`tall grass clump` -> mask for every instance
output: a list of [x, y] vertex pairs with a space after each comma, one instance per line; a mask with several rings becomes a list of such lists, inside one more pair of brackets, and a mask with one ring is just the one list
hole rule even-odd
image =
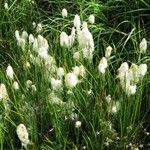
[[150, 134], [149, 130], [150, 119], [149, 121], [150, 108], [149, 93], [150, 81], [149, 66], [150, 62], [149, 41], [149, 28], [146, 20], [149, 8], [149, 3], [145, 1], [138, 1], [134, 0], [135, 4], [131, 2], [121, 0], [119, 1], [81, 1], [79, 0], [74, 2], [68, 1], [27, 1], [24, 0], [20, 1], [4, 1], [0, 2], [1, 11], [3, 15], [0, 19], [0, 27], [2, 32], [0, 32], [0, 102], [0, 150], [16, 149], [39, 150], [75, 149], [100, 150], [114, 150], [129, 149], [134, 150], [143, 149], [145, 150], [150, 148], [149, 138]]

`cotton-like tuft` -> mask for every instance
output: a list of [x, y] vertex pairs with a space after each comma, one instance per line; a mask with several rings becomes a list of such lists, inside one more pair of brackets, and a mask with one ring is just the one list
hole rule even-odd
[[66, 9], [64, 9], [66, 8], [62, 9], [62, 16], [63, 18], [67, 17], [68, 13]]
[[147, 47], [147, 42], [145, 38], [143, 38], [139, 45], [140, 51], [142, 53], [146, 53]]
[[95, 22], [95, 16], [91, 14], [88, 19], [90, 20], [88, 21], [92, 24], [96, 23]]
[[14, 73], [13, 69], [9, 64], [6, 70], [6, 74], [8, 78], [13, 79]]
[[16, 131], [19, 139], [21, 141], [22, 145], [22, 146], [26, 148], [29, 143], [30, 143], [29, 139], [29, 135], [27, 130], [24, 124], [19, 124], [17, 127]]
[[68, 73], [67, 75], [66, 73], [65, 79], [65, 83], [67, 87], [72, 88], [76, 86], [78, 82], [78, 80], [77, 76], [73, 73]]

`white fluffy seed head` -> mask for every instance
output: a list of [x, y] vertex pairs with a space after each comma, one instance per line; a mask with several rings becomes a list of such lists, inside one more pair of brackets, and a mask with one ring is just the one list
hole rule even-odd
[[67, 36], [66, 32], [61, 32], [60, 37], [60, 45], [63, 47], [69, 47], [70, 46], [69, 41], [68, 34]]
[[73, 73], [68, 73], [67, 75], [66, 73], [65, 79], [65, 83], [67, 87], [72, 88], [76, 86], [78, 82], [78, 80], [77, 76]]
[[72, 34], [68, 36], [68, 43], [69, 47], [72, 47], [75, 41], [75, 28], [73, 26], [71, 33]]
[[147, 42], [145, 38], [143, 38], [139, 45], [140, 51], [142, 53], [146, 53], [147, 47]]
[[16, 131], [19, 139], [21, 141], [22, 145], [22, 146], [27, 147], [27, 146], [30, 142], [29, 139], [29, 135], [27, 130], [24, 124], [19, 124], [17, 127]]
[[138, 71], [138, 65], [137, 65], [133, 63], [132, 64], [129, 70], [130, 71], [134, 74], [136, 74]]
[[106, 49], [105, 53], [105, 57], [108, 58], [110, 57], [112, 51], [112, 47], [110, 46], [109, 45]]
[[48, 54], [47, 48], [46, 50], [44, 47], [41, 47], [40, 49], [39, 47], [38, 54], [41, 59], [47, 60], [49, 55]]
[[8, 66], [6, 70], [6, 74], [8, 78], [13, 79], [14, 72], [12, 67], [9, 65]]
[[4, 4], [4, 8], [7, 10], [9, 8], [8, 3], [5, 2]]
[[118, 70], [118, 76], [117, 76], [120, 80], [124, 80], [125, 78], [129, 73], [129, 66], [127, 62], [124, 62], [124, 64], [123, 62]]
[[0, 102], [2, 99], [6, 99], [8, 96], [7, 92], [6, 87], [2, 82], [0, 85]]
[[76, 121], [75, 124], [75, 128], [80, 128], [82, 123], [80, 122], [82, 121]]
[[104, 74], [106, 69], [108, 65], [107, 60], [104, 56], [100, 61], [98, 67], [99, 72], [103, 74]]
[[29, 44], [35, 43], [34, 42], [34, 37], [31, 33], [29, 36]]
[[63, 18], [67, 17], [68, 13], [66, 9], [64, 9], [66, 8], [62, 9], [62, 16]]
[[114, 101], [112, 108], [111, 109], [111, 113], [115, 114], [116, 113], [119, 111], [120, 107], [120, 103], [121, 102], [117, 101], [115, 103]]
[[54, 79], [56, 78], [52, 78], [50, 79], [51, 85], [53, 90], [60, 90], [62, 86], [62, 80]]
[[34, 21], [32, 24], [33, 28], [36, 28], [36, 23]]
[[20, 35], [18, 30], [15, 31], [15, 36], [18, 41], [20, 39]]
[[106, 70], [104, 67], [104, 65], [100, 64], [99, 64], [98, 69], [100, 73], [104, 74]]
[[107, 95], [105, 99], [106, 99], [106, 100], [109, 105], [112, 99], [110, 94], [108, 95]]
[[76, 33], [75, 34], [75, 29], [76, 28], [72, 27], [71, 35], [68, 37], [70, 37], [69, 40], [70, 43], [70, 47], [73, 46], [73, 45], [75, 41], [75, 37]]
[[129, 96], [130, 95], [134, 95], [136, 92], [137, 86], [135, 85], [130, 85], [128, 91]]
[[137, 65], [133, 63], [132, 63], [131, 67], [129, 69], [129, 74], [128, 78], [135, 83], [137, 83], [139, 81], [138, 68], [139, 68], [138, 65]]
[[26, 82], [27, 88], [30, 88], [32, 84], [32, 81], [31, 80], [27, 80]]
[[92, 24], [96, 23], [95, 22], [95, 16], [91, 14], [88, 19], [90, 20], [88, 21]]
[[80, 16], [76, 14], [74, 18], [74, 22], [73, 20], [74, 24], [74, 27], [78, 30], [79, 30], [81, 25]]
[[76, 67], [73, 67], [73, 72], [77, 77], [80, 73], [80, 68], [78, 66], [74, 66]]
[[79, 47], [83, 47], [84, 48], [88, 45], [89, 37], [89, 33], [88, 29], [86, 30], [81, 30], [79, 33], [78, 37]]
[[23, 51], [25, 48], [26, 42], [24, 38], [20, 38], [19, 40], [18, 38], [18, 44], [22, 49]]
[[78, 52], [80, 51], [76, 52], [73, 54], [73, 58], [75, 61], [79, 61], [80, 57], [80, 52]]
[[64, 75], [64, 69], [61, 67], [60, 66], [57, 70], [57, 77], [61, 79]]
[[31, 68], [31, 66], [29, 62], [27, 61], [25, 64], [26, 69], [27, 68]]
[[78, 38], [79, 46], [82, 50], [83, 54], [83, 57], [87, 59], [92, 60], [93, 56], [94, 46], [94, 42], [93, 37], [91, 33], [88, 29], [87, 27], [87, 23], [85, 21], [83, 24], [83, 28], [78, 34]]
[[123, 62], [118, 70], [120, 72], [124, 71], [122, 72], [128, 72], [129, 68], [129, 66], [127, 62], [124, 62], [124, 64]]
[[46, 48], [48, 51], [49, 45], [47, 39], [44, 38], [43, 41], [43, 45], [42, 46]]
[[82, 65], [79, 66], [80, 71], [79, 75], [83, 77], [86, 75], [86, 71], [84, 66]]
[[15, 90], [19, 90], [19, 85], [17, 81], [14, 81], [13, 86], [13, 87]]
[[80, 46], [85, 46], [89, 45], [91, 48], [94, 44], [93, 39], [93, 37], [91, 33], [88, 29], [87, 27], [87, 23], [85, 21], [83, 24], [83, 28], [81, 32], [80, 31], [79, 39], [80, 41], [79, 42]]
[[32, 91], [36, 92], [37, 90], [36, 86], [34, 84], [32, 85], [31, 86]]
[[51, 103], [59, 105], [63, 105], [64, 102], [53, 92], [51, 92], [49, 96]]
[[44, 37], [43, 36], [39, 34], [37, 38], [38, 45], [39, 47], [43, 47], [43, 43]]
[[26, 41], [28, 37], [28, 33], [25, 31], [23, 31], [21, 37], [23, 39]]
[[39, 47], [38, 45], [38, 41], [37, 38], [35, 38], [33, 44], [33, 50], [37, 52]]
[[140, 65], [139, 65], [138, 69], [138, 73], [140, 77], [146, 76], [145, 75], [147, 72], [147, 64], [142, 64]]
[[88, 26], [88, 25], [86, 21], [85, 20], [82, 24], [82, 29], [86, 28], [87, 30]]
[[41, 33], [43, 29], [42, 26], [41, 22], [40, 24], [39, 22], [36, 28], [36, 32], [39, 33]]
[[73, 36], [75, 36], [75, 29], [76, 28], [72, 27], [71, 34]]
[[92, 90], [91, 89], [87, 91], [87, 94], [90, 95], [92, 94]]
[[38, 45], [39, 49], [41, 47], [43, 47], [48, 50], [49, 47], [47, 39], [46, 39], [42, 36], [39, 34], [37, 38]]
[[100, 62], [102, 65], [103, 63], [104, 68], [107, 68], [108, 65], [107, 60], [105, 57], [103, 57]]

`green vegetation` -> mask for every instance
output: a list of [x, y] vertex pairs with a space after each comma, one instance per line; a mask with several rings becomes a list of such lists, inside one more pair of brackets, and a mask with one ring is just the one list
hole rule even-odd
[[20, 149], [35, 150], [120, 150], [146, 150], [150, 149], [150, 70], [150, 4], [149, 0], [79, 0], [67, 1], [57, 0], [53, 1], [47, 0], [1, 0], [0, 3], [0, 150], [16, 150]]

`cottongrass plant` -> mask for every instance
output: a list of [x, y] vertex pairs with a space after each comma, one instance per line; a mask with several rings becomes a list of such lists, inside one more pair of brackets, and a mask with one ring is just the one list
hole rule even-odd
[[[145, 126], [145, 117], [149, 110], [143, 110], [144, 92], [145, 87], [148, 81], [148, 63], [143, 61], [148, 47], [147, 42], [144, 38], [140, 44], [138, 54], [140, 59], [133, 62], [129, 60], [125, 62], [115, 57], [115, 44], [105, 46], [104, 51], [105, 55], [98, 55], [96, 52], [96, 41], [94, 41], [94, 35], [91, 28], [96, 25], [95, 16], [91, 14], [86, 20], [81, 19], [80, 15], [76, 14], [70, 23], [71, 29], [65, 28], [57, 34], [57, 40], [49, 44], [49, 39], [45, 34], [44, 23], [34, 23], [33, 28], [34, 33], [29, 33], [24, 30], [22, 32], [18, 30], [14, 31], [14, 34], [17, 52], [19, 51], [19, 57], [9, 64], [6, 65], [0, 73], [1, 76], [0, 93], [1, 120], [0, 125], [0, 145], [1, 149], [41, 149], [45, 150], [52, 149], [86, 149], [91, 150], [114, 149], [147, 149], [149, 144], [145, 142], [150, 133]], [[64, 19], [69, 18], [69, 13], [67, 9], [63, 9], [60, 15]], [[51, 50], [55, 47], [57, 49]]]

